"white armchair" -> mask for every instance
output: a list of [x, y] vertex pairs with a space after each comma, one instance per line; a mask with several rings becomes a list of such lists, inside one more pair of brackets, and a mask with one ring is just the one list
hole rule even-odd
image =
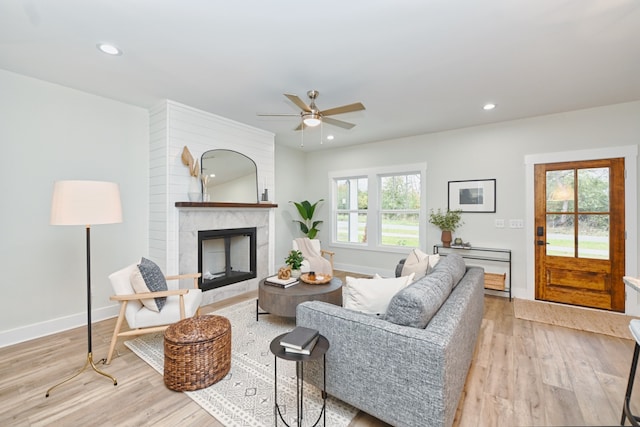
[[[327, 258], [331, 266], [332, 273], [334, 266], [333, 259], [335, 252], [325, 250], [321, 248], [321, 243], [319, 239], [309, 239], [309, 241], [314, 250], [323, 257]], [[303, 274], [310, 271], [310, 265], [309, 260], [305, 259], [302, 264], [300, 270]], [[301, 250], [295, 238], [292, 243], [292, 250]]]
[[[137, 264], [133, 264], [111, 274], [109, 278], [115, 293], [110, 299], [121, 303], [120, 311], [113, 334], [107, 358], [105, 363], [110, 364], [118, 337], [123, 336], [132, 336], [155, 332], [163, 331], [172, 324], [182, 319], [193, 316], [199, 312], [199, 308], [202, 301], [202, 293], [198, 286], [198, 280], [200, 273], [166, 276], [168, 291], [136, 293], [130, 281], [131, 274], [137, 268]], [[147, 309], [140, 300], [157, 297], [167, 297], [164, 307], [158, 312]], [[179, 289], [179, 279], [193, 278], [195, 289]], [[120, 332], [125, 318], [129, 326], [130, 330]]]

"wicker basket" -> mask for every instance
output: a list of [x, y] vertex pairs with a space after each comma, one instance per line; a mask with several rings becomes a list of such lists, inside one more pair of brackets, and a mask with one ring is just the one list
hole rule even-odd
[[231, 363], [231, 325], [227, 318], [215, 315], [208, 315], [189, 318], [180, 321], [167, 328], [164, 334], [164, 382], [169, 389], [180, 391], [191, 391], [201, 389], [209, 386], [220, 380], [229, 372]]

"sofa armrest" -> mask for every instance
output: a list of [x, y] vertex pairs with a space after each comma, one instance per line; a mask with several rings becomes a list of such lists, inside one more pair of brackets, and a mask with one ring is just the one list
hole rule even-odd
[[395, 275], [396, 277], [400, 277], [402, 276], [402, 272], [406, 258], [400, 260], [399, 261], [395, 269]]
[[[417, 425], [439, 425], [428, 421], [442, 419], [443, 408], [440, 403], [444, 399], [447, 352], [447, 339], [426, 330], [397, 325], [371, 315], [360, 313], [323, 302], [314, 301], [300, 304], [297, 309], [297, 325], [318, 329], [329, 341], [330, 347], [326, 355], [327, 370], [326, 374], [327, 392], [341, 400], [394, 425], [401, 425], [397, 419], [385, 417], [385, 413], [392, 417], [402, 415], [409, 426], [416, 420], [406, 415], [420, 412], [421, 421]], [[317, 386], [322, 386], [322, 372], [320, 363], [306, 363], [304, 377]], [[385, 392], [373, 392], [382, 386]], [[420, 401], [416, 408], [416, 396]]]

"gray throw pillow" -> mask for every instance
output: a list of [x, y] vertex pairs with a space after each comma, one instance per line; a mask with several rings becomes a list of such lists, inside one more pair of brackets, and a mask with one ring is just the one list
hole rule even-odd
[[446, 268], [439, 271], [435, 270], [428, 275], [397, 293], [392, 299], [389, 304], [385, 316], [385, 320], [399, 325], [420, 328], [425, 328], [444, 302], [448, 297], [452, 289], [452, 278], [450, 273]]
[[[142, 277], [150, 292], [165, 291], [168, 289], [166, 279], [159, 266], [153, 262], [143, 257], [140, 264], [138, 266]], [[162, 309], [166, 301], [166, 297], [154, 298], [159, 312]]]

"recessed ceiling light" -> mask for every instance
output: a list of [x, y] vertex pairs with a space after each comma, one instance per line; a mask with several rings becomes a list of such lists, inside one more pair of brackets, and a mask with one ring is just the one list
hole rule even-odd
[[490, 103], [488, 103], [483, 106], [484, 111], [485, 110], [492, 110], [496, 108], [496, 104]]
[[333, 135], [329, 135], [325, 138], [330, 141], [333, 140], [334, 140], [334, 136]]
[[99, 43], [98, 45], [97, 43], [97, 48], [104, 53], [115, 56], [122, 55], [122, 51], [120, 49], [113, 45], [106, 43]]

